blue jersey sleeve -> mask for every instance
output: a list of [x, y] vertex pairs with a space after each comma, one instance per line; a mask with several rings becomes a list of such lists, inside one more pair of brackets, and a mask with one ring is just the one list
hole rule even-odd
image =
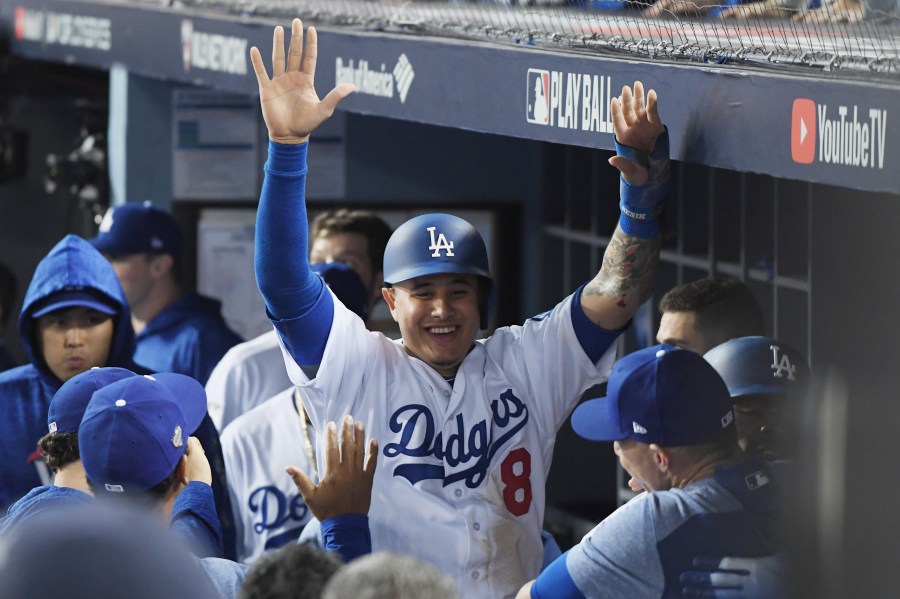
[[535, 581], [530, 592], [531, 599], [585, 599], [585, 597], [577, 587], [571, 577], [566, 566], [567, 551], [560, 556], [544, 569]]
[[582, 285], [572, 297], [571, 317], [574, 331], [578, 340], [591, 362], [596, 363], [629, 325], [630, 321], [621, 329], [614, 331], [610, 331], [591, 321], [584, 312], [580, 301], [585, 285]]
[[345, 514], [326, 519], [321, 522], [322, 536], [325, 550], [339, 553], [346, 563], [358, 557], [371, 553], [371, 539], [367, 516], [362, 514]]
[[333, 318], [333, 300], [322, 279], [310, 270], [308, 262], [308, 222], [305, 204], [306, 157], [308, 144], [287, 145], [270, 142], [257, 218], [255, 244], [255, 266], [257, 281], [268, 311], [288, 350], [299, 365], [319, 364], [324, 351]]
[[170, 519], [170, 528], [178, 537], [184, 540], [191, 551], [199, 557], [222, 557], [223, 551], [222, 529], [216, 512], [211, 485], [195, 481], [189, 483], [175, 498]]

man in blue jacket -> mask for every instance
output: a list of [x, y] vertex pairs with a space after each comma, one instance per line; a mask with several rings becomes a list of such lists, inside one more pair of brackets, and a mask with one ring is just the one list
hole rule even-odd
[[[142, 204], [128, 204], [111, 208], [104, 217], [98, 236], [89, 242], [109, 260], [121, 284], [131, 311], [131, 320], [136, 336], [135, 360], [152, 371], [180, 373], [192, 377], [202, 384], [206, 383], [212, 370], [227, 351], [242, 340], [226, 324], [221, 314], [221, 302], [192, 292], [181, 292], [179, 263], [183, 246], [181, 231], [170, 214], [146, 202]], [[196, 434], [208, 455], [213, 472], [213, 486], [217, 510], [221, 521], [227, 557], [234, 557], [234, 526], [218, 432], [211, 419], [207, 416]]]
[[46, 433], [48, 409], [53, 395], [65, 381], [95, 366], [117, 366], [134, 370], [138, 368], [132, 358], [135, 345], [130, 312], [123, 292], [113, 270], [100, 254], [84, 240], [69, 234], [56, 245], [38, 265], [26, 293], [18, 321], [22, 342], [31, 363], [0, 373], [0, 453], [4, 458], [0, 463], [0, 508], [4, 511], [12, 503], [33, 488], [50, 482], [50, 473], [36, 449], [38, 440]]
[[172, 215], [147, 203], [122, 205], [110, 209], [104, 217], [98, 236], [91, 240], [92, 245], [109, 259], [121, 283], [128, 301], [137, 344], [135, 360], [154, 371], [186, 374], [205, 384], [212, 370], [229, 348], [242, 341], [226, 324], [221, 314], [221, 302], [192, 292], [182, 292], [179, 281], [179, 265], [183, 244], [180, 230]]

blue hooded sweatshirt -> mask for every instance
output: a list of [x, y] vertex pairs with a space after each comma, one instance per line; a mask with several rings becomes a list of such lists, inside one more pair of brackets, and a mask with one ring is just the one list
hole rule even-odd
[[221, 302], [192, 292], [186, 292], [180, 298], [157, 315], [136, 338], [137, 348], [133, 359], [157, 372], [174, 372], [190, 376], [205, 385], [213, 369], [229, 349], [243, 340], [229, 328], [221, 314]]
[[62, 383], [49, 369], [40, 351], [36, 336], [37, 326], [32, 314], [49, 296], [65, 290], [88, 289], [100, 294], [120, 311], [114, 318], [114, 333], [106, 366], [118, 366], [141, 372], [147, 371], [136, 366], [132, 358], [135, 346], [130, 310], [114, 270], [107, 260], [85, 240], [75, 235], [67, 235], [39, 263], [26, 293], [18, 321], [21, 339], [31, 363], [0, 373], [0, 456], [0, 508], [4, 513], [11, 504], [37, 486], [48, 483], [46, 466], [36, 454], [37, 441], [47, 433], [47, 417], [50, 401]]

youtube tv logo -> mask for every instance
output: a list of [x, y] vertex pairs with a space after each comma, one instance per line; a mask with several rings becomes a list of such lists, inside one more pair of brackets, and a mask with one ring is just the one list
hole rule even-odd
[[796, 163], [810, 164], [814, 161], [816, 153], [816, 104], [812, 99], [798, 98], [793, 101], [791, 133], [791, 150], [792, 158]]

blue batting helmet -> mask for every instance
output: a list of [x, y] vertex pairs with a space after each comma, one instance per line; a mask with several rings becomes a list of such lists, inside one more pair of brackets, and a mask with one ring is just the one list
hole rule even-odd
[[383, 267], [385, 285], [389, 286], [410, 279], [427, 275], [459, 273], [477, 275], [482, 281], [480, 292], [480, 327], [485, 330], [488, 325], [493, 283], [489, 267], [487, 250], [484, 241], [473, 225], [461, 218], [447, 214], [434, 213], [417, 216], [409, 220], [396, 229], [390, 238], [385, 249]]
[[760, 394], [775, 395], [784, 395], [804, 393], [810, 374], [809, 366], [801, 353], [789, 345], [771, 337], [750, 336], [733, 339], [717, 346], [707, 352], [704, 356], [724, 380], [732, 397]]

